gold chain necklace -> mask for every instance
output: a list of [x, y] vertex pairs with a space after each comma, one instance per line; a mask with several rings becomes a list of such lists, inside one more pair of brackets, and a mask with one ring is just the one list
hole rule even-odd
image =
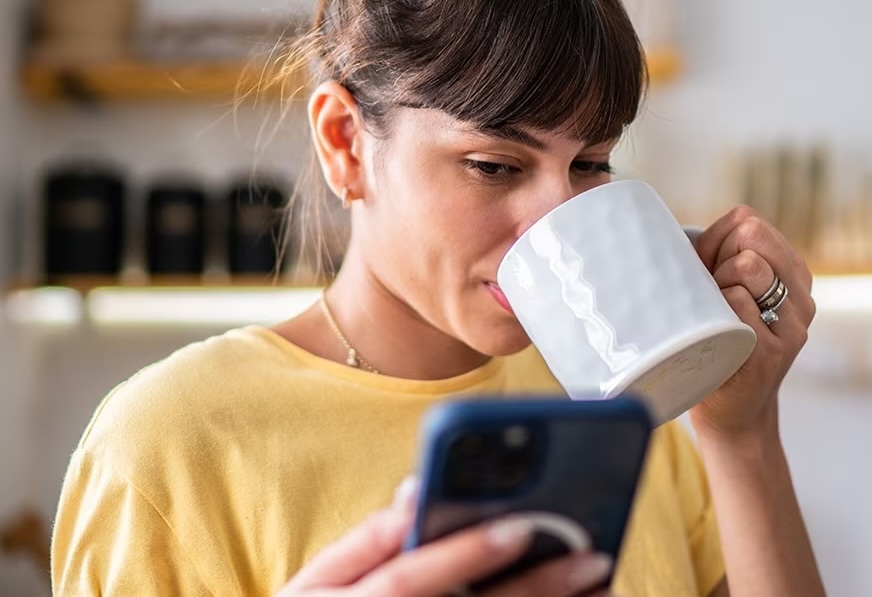
[[379, 371], [366, 361], [363, 357], [358, 354], [357, 350], [353, 348], [338, 326], [326, 301], [326, 294], [322, 293], [320, 299], [320, 307], [330, 327], [347, 351], [346, 364], [352, 367], [359, 368], [378, 375]]

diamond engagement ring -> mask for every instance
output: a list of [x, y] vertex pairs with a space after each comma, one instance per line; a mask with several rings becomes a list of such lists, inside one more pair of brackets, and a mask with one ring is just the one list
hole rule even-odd
[[788, 296], [789, 292], [785, 284], [776, 276], [772, 284], [765, 294], [755, 300], [761, 312], [760, 317], [767, 326], [778, 321], [779, 317], [776, 312], [781, 307]]

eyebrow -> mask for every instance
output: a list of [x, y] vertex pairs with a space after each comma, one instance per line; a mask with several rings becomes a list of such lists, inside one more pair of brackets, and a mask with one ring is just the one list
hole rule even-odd
[[475, 130], [481, 133], [490, 136], [522, 144], [536, 150], [543, 151], [548, 150], [548, 145], [534, 136], [514, 126], [508, 125], [497, 127], [481, 127]]

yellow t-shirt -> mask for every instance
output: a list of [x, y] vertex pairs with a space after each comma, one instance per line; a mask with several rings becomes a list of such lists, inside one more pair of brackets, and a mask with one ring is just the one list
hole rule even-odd
[[[390, 502], [394, 488], [414, 469], [420, 418], [427, 407], [449, 395], [557, 391], [558, 387], [535, 350], [495, 360], [476, 370], [453, 379], [431, 382], [411, 381], [369, 374], [315, 357], [265, 329], [252, 326], [197, 343], [144, 370], [114, 390], [101, 404], [73, 455], [61, 495], [52, 544], [52, 578], [56, 595], [272, 596], [313, 555], [367, 515]], [[688, 436], [673, 422], [656, 431], [616, 577], [615, 591], [624, 596], [706, 595], [724, 575], [715, 518], [703, 470]]]

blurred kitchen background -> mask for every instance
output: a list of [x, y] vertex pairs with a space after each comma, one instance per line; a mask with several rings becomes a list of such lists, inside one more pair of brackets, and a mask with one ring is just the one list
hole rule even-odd
[[[301, 78], [285, 72], [285, 84], [250, 93], [264, 77], [277, 74], [278, 39], [292, 37], [312, 13], [312, 0], [0, 0], [0, 531], [0, 596], [47, 595], [47, 539], [67, 460], [98, 401], [118, 382], [182, 345], [241, 324], [278, 322], [314, 300], [317, 264], [307, 238], [313, 221], [295, 208], [288, 251], [277, 264], [272, 240], [287, 219], [279, 209], [306, 171], [309, 158]], [[750, 203], [782, 228], [807, 256], [815, 271], [819, 316], [783, 392], [783, 431], [801, 501], [829, 591], [835, 595], [872, 595], [872, 467], [872, 237], [872, 35], [872, 4], [845, 0], [737, 0], [733, 2], [693, 2], [689, 0], [626, 0], [648, 51], [653, 84], [643, 114], [620, 147], [616, 162], [619, 177], [643, 177], [658, 188], [684, 223], [708, 224], [735, 204]], [[341, 263], [342, 218], [331, 219], [325, 259], [329, 267]], [[311, 185], [303, 184], [299, 204], [317, 196]]]

